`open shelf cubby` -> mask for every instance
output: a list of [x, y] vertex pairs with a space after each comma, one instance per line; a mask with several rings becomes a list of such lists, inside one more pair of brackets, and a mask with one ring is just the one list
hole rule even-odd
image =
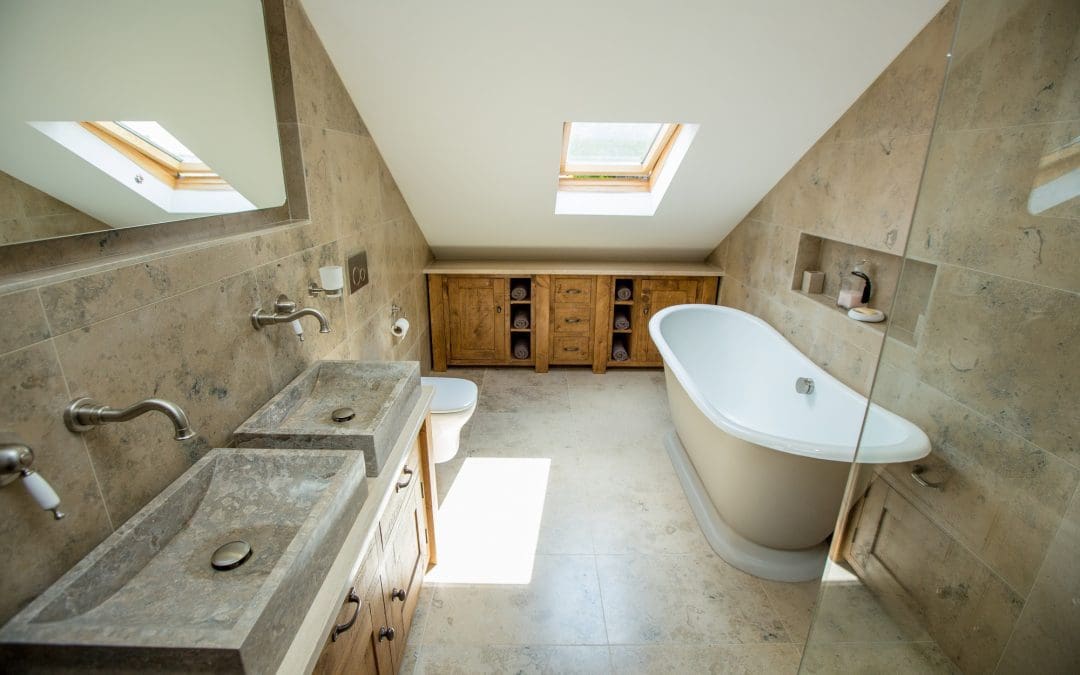
[[[514, 362], [527, 363], [533, 362], [535, 347], [535, 341], [533, 337], [534, 314], [532, 304], [533, 291], [531, 277], [512, 277], [509, 281], [509, 339], [511, 358]], [[519, 358], [515, 355], [522, 341], [526, 343], [528, 348], [528, 355], [523, 358]]]

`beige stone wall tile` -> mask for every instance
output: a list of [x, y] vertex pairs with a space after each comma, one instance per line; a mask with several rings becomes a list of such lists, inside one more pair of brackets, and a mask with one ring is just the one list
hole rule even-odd
[[36, 289], [30, 289], [0, 296], [0, 302], [5, 308], [5, 318], [0, 323], [0, 355], [50, 338], [51, 332]]
[[930, 436], [933, 455], [919, 462], [929, 468], [929, 480], [944, 481], [942, 490], [919, 489], [910, 479], [911, 464], [891, 465], [888, 469], [910, 498], [925, 506], [936, 522], [967, 547], [1022, 595], [1029, 591], [1070, 498], [1080, 480], [1080, 471], [917, 379], [915, 374], [889, 366], [884, 358], [874, 390], [874, 401], [914, 422]]
[[311, 307], [323, 312], [329, 321], [332, 333], [320, 334], [318, 321], [310, 316], [300, 320], [304, 330], [304, 341], [299, 340], [288, 323], [265, 327], [259, 333], [269, 354], [274, 390], [280, 390], [313, 362], [325, 357], [340, 343], [345, 341], [349, 330], [343, 298], [313, 297], [308, 294], [308, 286], [311, 282], [320, 283], [319, 267], [345, 264], [336, 242], [305, 250], [255, 269], [261, 308], [270, 310], [277, 297], [283, 293], [296, 303], [298, 308]]
[[367, 134], [366, 129], [334, 66], [322, 45], [321, 41], [308, 19], [299, 0], [285, 0], [285, 18], [298, 123], [324, 129], [332, 129], [355, 134]]
[[0, 397], [5, 403], [0, 409], [0, 429], [18, 434], [35, 452], [34, 468], [51, 484], [61, 499], [61, 510], [68, 515], [58, 522], [38, 507], [21, 485], [16, 484], [0, 490], [0, 508], [5, 515], [0, 521], [0, 535], [5, 543], [0, 549], [0, 561], [6, 573], [0, 578], [0, 623], [5, 622], [77, 562], [111, 532], [110, 522], [95, 480], [94, 471], [81, 438], [67, 431], [62, 422], [62, 410], [70, 399], [51, 340], [0, 356]]
[[1080, 290], [1080, 267], [1075, 263], [1080, 250], [1080, 200], [1074, 198], [1044, 213], [1032, 214], [1028, 207], [1041, 157], [1080, 137], [1080, 123], [1063, 123], [1014, 128], [938, 133], [928, 159], [927, 175], [912, 231], [911, 254], [925, 260], [947, 262], [1076, 292]]
[[970, 129], [1008, 126], [1075, 119], [1080, 106], [1080, 79], [1076, 75], [1078, 47], [1075, 28], [1080, 22], [1080, 6], [1072, 0], [1031, 0], [1020, 3], [1007, 0], [979, 0], [965, 3], [957, 43], [953, 49], [953, 63], [946, 86], [938, 123], [943, 129]]
[[169, 301], [156, 303], [56, 338], [57, 347], [72, 396], [90, 396], [108, 405], [124, 406], [151, 396], [169, 399], [185, 409], [198, 436], [191, 441], [175, 442], [171, 425], [161, 414], [148, 414], [129, 422], [104, 426], [84, 434], [111, 515], [117, 525], [127, 519], [211, 448], [229, 444], [231, 432], [273, 394], [266, 335], [251, 328], [250, 311], [259, 303], [254, 274], [249, 272], [185, 293]]
[[919, 378], [1021, 436], [1076, 465], [1080, 465], [1080, 418], [1075, 413], [1075, 402], [1080, 399], [1080, 320], [1080, 296], [1013, 280], [944, 265], [938, 269], [938, 281], [917, 359]]
[[1071, 505], [1054, 540], [1042, 569], [999, 665], [998, 672], [1023, 672], [1064, 673], [1080, 671], [1080, 645], [1075, 638], [1080, 632], [1080, 605], [1075, 601], [1080, 595], [1080, 577], [1077, 573], [1077, 562], [1080, 558], [1080, 494], [1073, 496]]
[[929, 134], [932, 128], [947, 64], [958, 11], [961, 3], [957, 0], [951, 0], [928, 24], [860, 97], [826, 137], [836, 141], [845, 141], [875, 139], [884, 140], [901, 136]]
[[255, 261], [251, 239], [244, 239], [109, 270], [42, 287], [40, 291], [47, 316], [56, 334], [62, 334], [209, 283], [213, 283], [249, 268]]
[[929, 139], [927, 135], [902, 137], [837, 145], [837, 154], [843, 158], [836, 163], [849, 173], [839, 181], [841, 209], [831, 228], [824, 221], [819, 229], [811, 226], [810, 230], [838, 240], [899, 255], [903, 253], [918, 190]]

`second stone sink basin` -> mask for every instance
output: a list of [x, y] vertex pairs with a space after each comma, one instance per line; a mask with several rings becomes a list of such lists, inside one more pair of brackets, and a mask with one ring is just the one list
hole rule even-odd
[[[111, 671], [264, 672], [274, 669], [293, 637], [367, 495], [364, 464], [355, 452], [265, 449], [218, 449], [211, 451], [0, 630], [0, 663], [27, 671], [99, 668]], [[250, 546], [250, 555], [231, 570], [214, 569], [210, 560], [219, 546], [239, 540]]]
[[296, 378], [235, 431], [234, 440], [239, 447], [316, 448], [348, 449], [363, 451], [369, 476], [378, 476], [400, 432], [402, 425], [421, 395], [419, 362], [369, 362], [328, 360], [315, 363]]

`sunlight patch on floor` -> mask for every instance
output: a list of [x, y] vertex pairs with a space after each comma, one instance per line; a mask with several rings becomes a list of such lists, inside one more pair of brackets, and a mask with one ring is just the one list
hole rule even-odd
[[438, 565], [425, 577], [425, 581], [446, 584], [528, 584], [531, 580], [550, 467], [550, 458], [480, 458], [470, 457], [465, 460], [439, 510], [438, 531]]

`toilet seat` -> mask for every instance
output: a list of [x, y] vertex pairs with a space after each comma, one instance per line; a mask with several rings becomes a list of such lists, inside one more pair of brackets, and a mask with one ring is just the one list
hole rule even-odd
[[430, 385], [435, 387], [435, 393], [431, 405], [431, 413], [455, 413], [467, 410], [476, 405], [478, 394], [478, 387], [474, 382], [460, 378], [421, 377], [422, 385]]

